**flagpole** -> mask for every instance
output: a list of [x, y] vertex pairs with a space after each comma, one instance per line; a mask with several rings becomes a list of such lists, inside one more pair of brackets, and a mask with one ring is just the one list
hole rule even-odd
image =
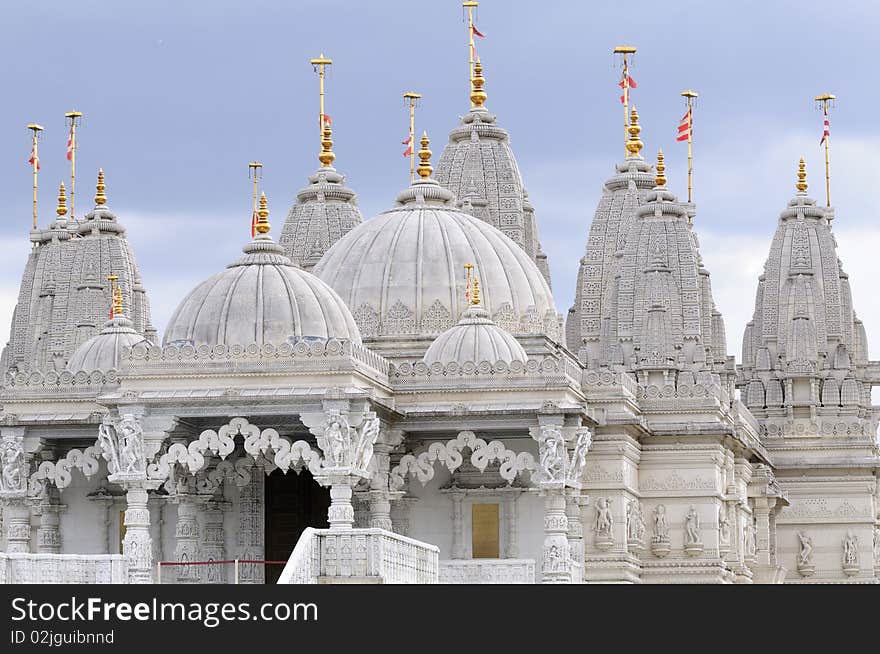
[[[823, 132], [823, 138], [825, 149], [825, 166], [826, 188], [826, 205], [831, 208], [830, 195], [830, 134]], [[815, 97], [815, 101], [822, 104], [824, 118], [827, 120], [829, 103], [835, 100], [836, 96], [832, 94], [827, 93]]]
[[421, 94], [413, 92], [407, 92], [402, 95], [409, 102], [410, 118], [409, 135], [410, 153], [411, 183], [414, 183], [415, 171], [415, 150], [414, 145], [415, 123], [415, 113], [416, 101], [422, 97]]
[[[624, 121], [624, 140], [625, 144], [628, 139], [629, 113], [629, 68], [628, 55], [636, 53], [636, 47], [623, 45], [615, 47], [613, 53], [622, 55], [623, 67], [622, 65], [623, 75], [622, 79], [623, 85], [623, 99]], [[625, 156], [628, 156], [628, 151], [625, 145]]]
[[253, 161], [248, 164], [249, 168], [249, 178], [252, 178], [253, 182], [253, 202], [252, 225], [252, 239], [254, 236], [254, 226], [256, 219], [258, 208], [258, 179], [261, 177], [263, 164], [257, 161]]
[[77, 146], [76, 137], [76, 130], [77, 120], [82, 118], [82, 113], [74, 110], [65, 114], [66, 124], [69, 119], [71, 146], [70, 155], [71, 166], [70, 203], [70, 220], [75, 221], [75, 159]]
[[317, 70], [319, 77], [319, 135], [323, 140], [323, 134], [325, 115], [324, 103], [325, 89], [324, 85], [325, 75], [325, 68], [333, 63], [331, 59], [324, 57], [323, 53], [317, 58], [311, 59], [310, 62]]
[[474, 38], [474, 31], [473, 12], [476, 7], [478, 7], [478, 2], [473, 0], [467, 0], [462, 3], [462, 6], [467, 9], [468, 19], [469, 49], [469, 84], [471, 84], [473, 80], [474, 54], [475, 45]]
[[689, 89], [680, 93], [686, 98], [687, 108], [689, 118], [688, 135], [687, 141], [688, 151], [687, 155], [688, 166], [687, 179], [688, 203], [692, 203], [693, 199], [693, 188], [692, 184], [693, 166], [693, 153], [692, 146], [693, 124], [693, 100], [698, 97], [699, 94]]
[[32, 157], [33, 179], [33, 229], [37, 230], [37, 216], [38, 172], [39, 168], [38, 145], [38, 141], [39, 133], [45, 128], [35, 123], [31, 123], [26, 127], [33, 131], [32, 144]]

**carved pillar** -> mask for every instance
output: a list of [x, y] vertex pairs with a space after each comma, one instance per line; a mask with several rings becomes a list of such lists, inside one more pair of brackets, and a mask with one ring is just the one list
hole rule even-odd
[[452, 516], [453, 520], [452, 541], [452, 559], [463, 559], [467, 558], [467, 548], [464, 536], [463, 501], [465, 494], [461, 492], [454, 492], [449, 495], [452, 501]]
[[165, 560], [164, 546], [162, 540], [162, 533], [164, 521], [164, 509], [166, 501], [162, 496], [151, 495], [148, 500], [148, 504], [151, 514], [151, 533], [153, 560], [156, 562]]
[[[222, 499], [222, 491], [205, 503], [204, 520], [204, 528], [202, 532], [202, 546], [201, 555], [206, 560], [220, 561], [226, 559], [225, 543], [224, 514], [229, 505]], [[205, 582], [211, 584], [224, 583], [228, 582], [227, 574], [228, 568], [225, 564], [205, 566]]]
[[389, 531], [393, 529], [391, 517], [391, 501], [389, 487], [390, 453], [392, 448], [387, 445], [376, 443], [373, 456], [374, 468], [373, 475], [370, 480], [369, 503], [370, 516], [369, 527], [380, 528]]
[[754, 499], [754, 510], [755, 514], [757, 531], [756, 536], [756, 561], [759, 566], [770, 566], [770, 506], [767, 498], [759, 497]]
[[566, 506], [565, 510], [568, 524], [567, 536], [569, 545], [571, 558], [574, 562], [583, 567], [585, 558], [583, 531], [583, 526], [581, 520], [580, 496], [578, 491], [572, 491], [575, 493], [566, 497]]
[[545, 488], [543, 492], [545, 509], [542, 576], [543, 583], [571, 583], [571, 555], [568, 539], [568, 519], [566, 515], [566, 500], [563, 488]]
[[61, 552], [60, 512], [65, 508], [60, 504], [58, 491], [55, 485], [47, 486], [45, 496], [40, 502], [37, 508], [39, 515], [39, 524], [37, 530], [37, 553], [57, 554]]
[[352, 479], [350, 475], [339, 474], [329, 476], [331, 504], [328, 510], [328, 520], [330, 529], [335, 531], [352, 530], [354, 522], [354, 510], [352, 502]]
[[148, 494], [145, 481], [129, 481], [124, 484], [126, 491], [126, 507], [124, 519], [125, 533], [123, 544], [123, 553], [128, 561], [128, 582], [132, 584], [146, 584], [152, 582], [152, 539], [150, 533], [150, 514], [148, 506]]
[[517, 533], [517, 500], [520, 493], [508, 493], [505, 497], [503, 506], [505, 511], [506, 519], [506, 532], [504, 558], [518, 558], [519, 555]]
[[30, 507], [23, 498], [16, 499], [8, 498], [4, 500], [3, 515], [3, 524], [6, 540], [6, 552], [11, 553], [28, 553], [30, 549], [31, 529], [31, 511]]
[[417, 498], [409, 497], [401, 497], [398, 499], [392, 499], [391, 517], [392, 521], [393, 531], [398, 534], [405, 536], [410, 536], [410, 523], [412, 508], [414, 504], [418, 501]]
[[[179, 562], [190, 562], [200, 560], [199, 548], [200, 532], [198, 518], [199, 507], [198, 498], [188, 492], [181, 492], [175, 498], [178, 508], [178, 513], [175, 534], [175, 560]], [[189, 565], [174, 566], [178, 583], [199, 583], [201, 579], [201, 566]]]

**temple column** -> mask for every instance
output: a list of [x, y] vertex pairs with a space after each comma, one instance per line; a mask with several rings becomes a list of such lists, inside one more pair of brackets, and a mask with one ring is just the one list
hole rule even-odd
[[573, 491], [573, 494], [566, 497], [566, 506], [565, 510], [568, 524], [567, 537], [569, 545], [571, 560], [582, 568], [584, 564], [584, 549], [583, 526], [581, 520], [581, 499], [579, 491]]
[[55, 485], [47, 486], [45, 495], [38, 505], [39, 523], [37, 530], [37, 553], [59, 554], [61, 549], [60, 512], [65, 508], [61, 505], [58, 491]]
[[519, 496], [519, 492], [511, 492], [506, 495], [503, 503], [506, 520], [506, 524], [505, 531], [506, 535], [504, 553], [504, 558], [509, 558], [513, 559], [518, 558], [519, 554], [517, 532], [518, 525], [517, 518], [517, 500]]
[[150, 514], [148, 506], [148, 493], [145, 481], [129, 481], [124, 484], [126, 491], [126, 508], [124, 517], [125, 535], [123, 541], [123, 554], [128, 562], [128, 583], [135, 584], [143, 584], [152, 583], [152, 541], [150, 533]]
[[410, 522], [412, 510], [412, 506], [418, 501], [417, 498], [409, 497], [404, 496], [396, 499], [392, 498], [391, 517], [394, 534], [395, 533], [405, 536], [410, 536]]
[[5, 533], [7, 553], [26, 553], [30, 552], [31, 528], [31, 509], [24, 499], [5, 498], [3, 509], [3, 525]]
[[462, 492], [452, 492], [450, 496], [452, 503], [452, 519], [453, 524], [452, 535], [452, 559], [467, 559], [467, 547], [464, 536], [463, 501], [466, 495]]
[[[205, 503], [204, 520], [204, 528], [202, 532], [202, 546], [201, 555], [208, 561], [226, 560], [224, 520], [224, 514], [230, 505], [222, 498], [222, 485], [221, 490]], [[206, 583], [228, 583], [227, 565], [223, 564], [205, 566], [206, 570]]]
[[767, 498], [762, 497], [758, 497], [754, 499], [754, 510], [755, 514], [757, 531], [756, 536], [756, 561], [759, 566], [770, 567], [770, 506]]
[[164, 521], [164, 509], [166, 501], [163, 496], [150, 495], [148, 502], [150, 507], [151, 517], [151, 532], [153, 560], [157, 562], [165, 560], [164, 546], [162, 540], [162, 533]]
[[566, 499], [562, 488], [544, 488], [543, 492], [545, 509], [542, 572], [542, 583], [571, 583], [571, 555], [568, 538], [568, 519], [566, 513]]
[[[178, 508], [178, 513], [175, 531], [175, 561], [180, 562], [191, 562], [200, 560], [199, 547], [200, 533], [198, 517], [199, 510], [198, 497], [185, 491], [177, 494], [174, 500]], [[199, 583], [201, 579], [201, 566], [189, 565], [180, 565], [175, 567], [177, 583]]]
[[392, 448], [384, 444], [375, 444], [374, 449], [373, 460], [375, 469], [370, 481], [369, 502], [370, 519], [369, 526], [373, 528], [380, 528], [390, 532], [393, 528], [391, 517], [391, 497], [389, 487], [390, 455]]

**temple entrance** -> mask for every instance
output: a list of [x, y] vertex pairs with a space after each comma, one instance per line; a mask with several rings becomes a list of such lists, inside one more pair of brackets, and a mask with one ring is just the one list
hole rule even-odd
[[[292, 470], [285, 474], [279, 469], [275, 469], [267, 478], [265, 504], [265, 554], [267, 560], [287, 561], [301, 534], [307, 527], [328, 528], [327, 516], [330, 499], [329, 489], [319, 485], [306, 469], [297, 474]], [[265, 581], [268, 585], [276, 583], [283, 569], [281, 565], [266, 565]]]

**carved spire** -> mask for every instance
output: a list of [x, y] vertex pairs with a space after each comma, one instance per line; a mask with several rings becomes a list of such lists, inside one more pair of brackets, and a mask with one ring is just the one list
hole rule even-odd
[[626, 148], [628, 153], [628, 157], [632, 158], [639, 157], [643, 144], [639, 137], [641, 131], [641, 127], [638, 122], [639, 117], [635, 105], [632, 106], [630, 118], [630, 123], [627, 129], [629, 136], [626, 144]]
[[421, 160], [418, 166], [417, 171], [419, 175], [422, 179], [428, 179], [431, 175], [433, 171], [430, 161], [433, 152], [428, 148], [429, 144], [429, 140], [425, 131], [420, 140], [421, 149], [418, 152], [419, 159]]
[[95, 201], [96, 205], [101, 206], [106, 205], [107, 198], [105, 192], [106, 189], [103, 169], [99, 167], [98, 178], [96, 189]]

